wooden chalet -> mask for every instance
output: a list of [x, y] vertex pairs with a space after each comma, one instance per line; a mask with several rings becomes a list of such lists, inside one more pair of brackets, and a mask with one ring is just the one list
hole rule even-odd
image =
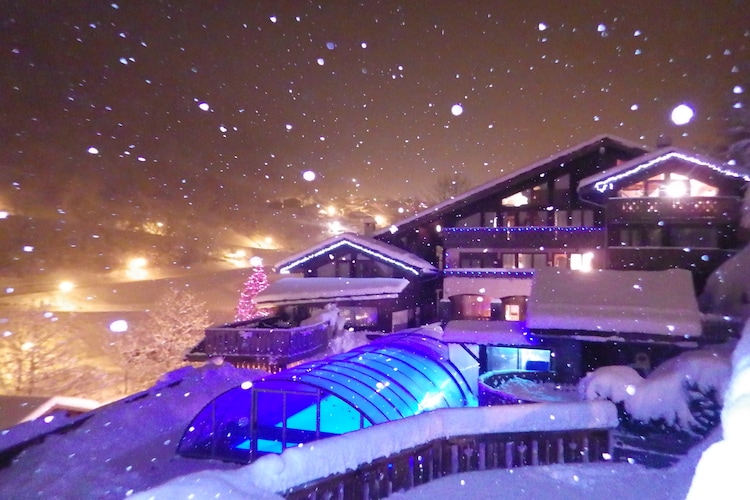
[[374, 234], [375, 238], [414, 253], [442, 271], [433, 291], [441, 309], [439, 320], [524, 320], [535, 269], [549, 267], [586, 271], [593, 269], [630, 269], [653, 270], [680, 268], [691, 270], [699, 292], [708, 274], [744, 245], [738, 231], [742, 201], [742, 191], [750, 179], [750, 173], [710, 159], [670, 147], [651, 152], [627, 141], [609, 136], [599, 136], [483, 185]]
[[255, 298], [259, 306], [298, 323], [329, 304], [335, 304], [347, 328], [375, 330], [389, 332], [420, 325], [428, 317], [435, 314], [429, 310], [431, 295], [424, 294], [425, 284], [437, 278], [438, 270], [430, 263], [404, 250], [374, 239], [349, 233], [345, 233], [328, 239], [275, 265], [274, 270], [283, 275], [290, 275], [273, 283]]

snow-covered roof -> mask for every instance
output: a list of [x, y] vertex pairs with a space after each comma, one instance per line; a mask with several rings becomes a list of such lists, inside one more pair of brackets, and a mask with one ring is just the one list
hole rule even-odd
[[320, 256], [342, 246], [347, 246], [370, 255], [375, 258], [401, 268], [415, 275], [426, 274], [436, 274], [438, 270], [433, 265], [411, 253], [372, 238], [360, 236], [353, 233], [344, 233], [332, 237], [287, 258], [275, 264], [273, 269], [282, 274], [294, 272], [294, 268], [312, 259]]
[[272, 283], [265, 289], [256, 295], [255, 300], [258, 305], [264, 307], [293, 303], [310, 303], [328, 300], [371, 300], [395, 298], [408, 286], [409, 281], [402, 278], [360, 278], [316, 277], [302, 278], [286, 277]]
[[586, 272], [555, 268], [541, 268], [536, 270], [527, 311], [527, 327], [531, 330], [570, 330], [574, 333], [600, 335], [634, 333], [663, 336], [685, 339], [701, 335], [701, 319], [690, 271], [679, 269], [671, 269], [663, 271], [630, 271], [598, 270]]
[[[394, 224], [395, 227], [405, 226], [422, 219], [438, 216], [443, 213], [454, 209], [459, 206], [464, 205], [479, 196], [484, 196], [487, 192], [492, 191], [514, 179], [523, 175], [531, 173], [537, 170], [547, 170], [553, 166], [557, 166], [567, 161], [571, 158], [585, 153], [593, 147], [597, 146], [617, 145], [624, 149], [645, 153], [648, 150], [641, 145], [613, 135], [602, 134], [593, 137], [583, 142], [549, 156], [476, 187], [462, 194], [442, 202]], [[391, 228], [385, 228], [375, 232], [374, 237], [386, 235], [391, 232]]]
[[447, 323], [443, 330], [442, 341], [449, 343], [466, 343], [488, 345], [521, 346], [527, 346], [531, 345], [525, 334], [524, 324], [518, 322], [467, 320], [455, 320]]
[[0, 397], [0, 429], [4, 429], [20, 423], [36, 419], [56, 411], [65, 411], [73, 413], [83, 413], [94, 409], [100, 406], [99, 402], [88, 399], [62, 396], [44, 397], [35, 397], [4, 395]]
[[739, 179], [750, 183], [750, 171], [739, 166], [731, 166], [711, 158], [685, 150], [674, 147], [665, 147], [623, 163], [583, 179], [579, 184], [579, 191], [591, 191], [603, 193], [611, 189], [620, 181], [634, 175], [638, 175], [671, 160], [676, 159], [690, 164], [700, 168], [704, 168], [726, 177]]
[[750, 296], [750, 245], [746, 245], [743, 249], [719, 266], [708, 278], [702, 294], [699, 299], [704, 311], [716, 315], [736, 317], [745, 322], [750, 316], [750, 304], [748, 300]]

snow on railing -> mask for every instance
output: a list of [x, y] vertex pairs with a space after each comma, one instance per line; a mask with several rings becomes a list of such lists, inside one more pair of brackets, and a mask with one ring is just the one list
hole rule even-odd
[[[609, 431], [619, 424], [615, 405], [607, 401], [567, 403], [542, 403], [523, 405], [453, 409], [442, 409], [287, 449], [281, 455], [269, 454], [233, 473], [233, 481], [249, 484], [260, 489], [287, 494], [324, 479], [330, 483], [334, 478], [355, 471], [361, 475], [368, 467], [379, 467], [383, 459], [392, 462], [405, 452], [410, 456], [415, 449], [441, 442], [441, 447], [448, 446], [448, 456], [455, 455], [467, 439], [498, 443], [503, 442], [502, 459], [488, 462], [485, 448], [484, 459], [468, 467], [458, 462], [460, 454], [455, 459], [435, 458], [442, 465], [433, 474], [446, 475], [464, 470], [550, 463], [583, 462], [604, 460], [610, 452]], [[538, 444], [544, 442], [542, 456]], [[514, 444], [506, 450], [506, 443]]]

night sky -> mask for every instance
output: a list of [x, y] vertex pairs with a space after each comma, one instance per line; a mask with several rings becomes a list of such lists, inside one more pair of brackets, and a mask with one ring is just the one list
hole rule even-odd
[[[599, 134], [613, 134], [651, 147], [665, 133], [678, 145], [710, 152], [724, 141], [727, 114], [746, 84], [750, 49], [750, 10], [746, 1], [476, 1], [468, 2], [382, 1], [278, 2], [250, 1], [48, 2], [0, 1], [0, 182], [32, 190], [35, 183], [92, 181], [103, 197], [126, 196], [137, 191], [157, 197], [166, 192], [186, 200], [202, 197], [260, 200], [287, 195], [311, 194], [403, 197], [425, 195], [437, 176], [458, 171], [475, 185]], [[680, 127], [669, 121], [672, 109], [684, 102], [696, 112], [691, 122]], [[312, 183], [302, 179], [308, 169], [318, 176]]]

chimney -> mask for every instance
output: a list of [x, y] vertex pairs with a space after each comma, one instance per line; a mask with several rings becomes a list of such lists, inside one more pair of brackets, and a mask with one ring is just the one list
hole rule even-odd
[[369, 237], [373, 235], [375, 231], [376, 227], [376, 223], [374, 219], [372, 218], [368, 218], [363, 221], [363, 235], [367, 237]]
[[672, 141], [671, 137], [665, 134], [660, 134], [657, 139], [656, 142], [656, 147], [659, 148], [664, 148], [668, 147], [672, 145]]

